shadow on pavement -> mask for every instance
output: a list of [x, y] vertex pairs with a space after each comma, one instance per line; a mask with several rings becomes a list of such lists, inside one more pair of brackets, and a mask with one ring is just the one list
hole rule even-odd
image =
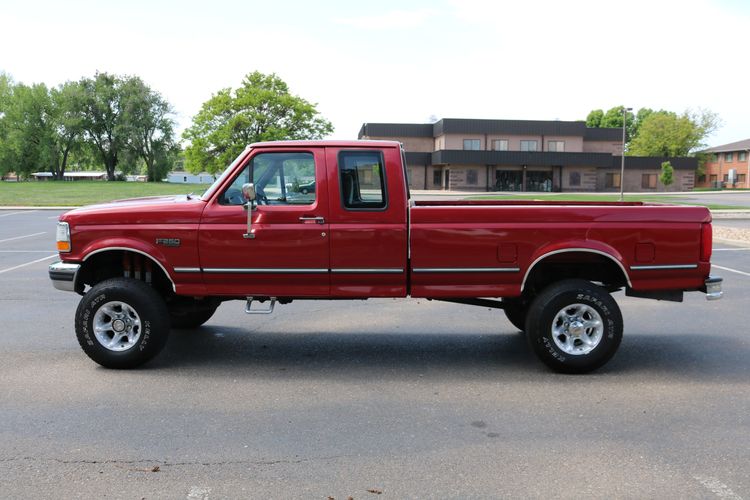
[[[296, 377], [329, 379], [410, 378], [429, 374], [430, 378], [453, 377], [476, 379], [503, 377], [512, 379], [545, 375], [570, 381], [572, 376], [554, 374], [538, 361], [527, 346], [525, 337], [519, 332], [485, 335], [471, 334], [393, 333], [301, 333], [285, 334], [251, 333], [244, 329], [208, 326], [190, 331], [173, 331], [169, 343], [162, 354], [147, 366], [146, 370], [161, 369], [169, 370], [185, 368], [204, 370], [208, 376]], [[618, 375], [682, 376], [699, 381], [710, 381], [715, 379], [747, 381], [750, 376], [750, 345], [729, 337], [705, 334], [634, 334], [625, 338], [617, 354], [606, 366], [585, 378]]]

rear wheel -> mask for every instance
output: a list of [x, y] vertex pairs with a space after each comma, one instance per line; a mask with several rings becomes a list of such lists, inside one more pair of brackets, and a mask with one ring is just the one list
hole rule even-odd
[[168, 313], [163, 298], [152, 288], [143, 282], [128, 278], [112, 278], [99, 283], [83, 296], [76, 311], [75, 326], [77, 337], [80, 345], [86, 354], [97, 363], [108, 368], [132, 368], [147, 362], [159, 353], [166, 343], [169, 332]]
[[622, 339], [623, 325], [622, 315], [615, 301], [607, 291], [585, 280], [571, 279], [554, 284], [542, 291], [530, 305], [527, 322], [527, 334], [530, 345], [541, 361], [554, 370], [563, 373], [584, 373], [592, 371], [604, 365], [615, 353]]

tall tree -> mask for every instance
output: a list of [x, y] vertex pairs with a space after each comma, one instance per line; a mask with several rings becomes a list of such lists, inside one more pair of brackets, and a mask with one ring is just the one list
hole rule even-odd
[[679, 114], [664, 111], [654, 112], [646, 117], [640, 127], [638, 134], [633, 140], [630, 147], [630, 154], [638, 156], [687, 156], [706, 146], [705, 139], [718, 128], [720, 121], [715, 113], [703, 110], [696, 113], [686, 112]]
[[331, 123], [320, 116], [315, 105], [298, 96], [291, 94], [286, 83], [275, 74], [266, 75], [256, 71], [247, 75], [238, 89], [222, 89], [205, 102], [199, 112], [194, 118], [192, 126], [183, 132], [183, 137], [191, 143], [185, 150], [186, 166], [192, 172], [206, 171], [212, 173], [219, 172], [227, 165], [249, 144], [255, 142], [288, 139], [317, 139], [331, 133], [333, 129]]
[[8, 146], [8, 125], [7, 112], [12, 98], [13, 88], [13, 81], [9, 74], [0, 71], [0, 176], [4, 176], [9, 172], [13, 170], [13, 164], [11, 158], [11, 153]]
[[50, 112], [50, 118], [53, 131], [52, 138], [54, 152], [53, 156], [52, 173], [59, 180], [63, 179], [71, 153], [79, 151], [82, 143], [83, 127], [83, 116], [81, 112], [83, 104], [83, 90], [80, 84], [76, 82], [67, 82], [52, 90], [50, 96], [51, 107]]
[[127, 131], [123, 124], [122, 115], [123, 93], [123, 78], [105, 73], [97, 73], [93, 79], [85, 78], [80, 81], [84, 93], [83, 104], [83, 127], [87, 140], [94, 145], [106, 170], [108, 179], [115, 180], [115, 174], [119, 159], [128, 143]]
[[601, 123], [604, 116], [604, 113], [602, 109], [595, 109], [590, 112], [587, 116], [586, 121], [586, 126], [592, 128], [600, 128], [602, 127]]
[[123, 127], [127, 129], [129, 140], [128, 145], [131, 153], [141, 159], [145, 164], [148, 181], [160, 181], [168, 171], [171, 154], [175, 147], [173, 112], [169, 103], [157, 92], [148, 87], [140, 78], [132, 77], [127, 80], [123, 87]]

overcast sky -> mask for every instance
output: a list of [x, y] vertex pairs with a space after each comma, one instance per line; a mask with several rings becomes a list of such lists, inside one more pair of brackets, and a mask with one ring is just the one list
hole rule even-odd
[[355, 138], [362, 122], [427, 122], [430, 117], [557, 120], [583, 120], [591, 109], [622, 105], [679, 111], [705, 108], [720, 114], [724, 126], [709, 140], [713, 146], [750, 137], [750, 2], [742, 0], [514, 1], [459, 0], [351, 2], [192, 0], [173, 2], [154, 0], [103, 1], [13, 0], [0, 3], [0, 69], [23, 83], [44, 82], [52, 86], [100, 71], [138, 75], [172, 102], [181, 129], [188, 126], [204, 101], [221, 88], [238, 86], [244, 75], [252, 71], [275, 72], [290, 85], [291, 91], [318, 105], [318, 110], [335, 125], [334, 138]]

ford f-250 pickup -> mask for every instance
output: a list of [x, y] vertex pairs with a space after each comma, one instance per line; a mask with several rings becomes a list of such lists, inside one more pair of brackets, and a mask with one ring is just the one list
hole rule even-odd
[[204, 194], [124, 200], [72, 210], [59, 217], [56, 242], [62, 260], [51, 265], [48, 271], [55, 287], [83, 295], [75, 315], [75, 330], [82, 349], [94, 361], [108, 368], [135, 368], [157, 355], [165, 344], [171, 328], [197, 328], [209, 319], [223, 300], [242, 299], [247, 313], [269, 313], [275, 305], [303, 299], [363, 299], [377, 297], [414, 297], [502, 309], [512, 324], [525, 333], [534, 352], [546, 365], [559, 372], [580, 373], [599, 368], [615, 354], [623, 334], [623, 317], [611, 293], [624, 289], [626, 295], [680, 302], [685, 291], [701, 291], [710, 299], [720, 299], [722, 279], [709, 275], [712, 249], [711, 214], [706, 208], [625, 202], [413, 201], [410, 197], [404, 151], [399, 143], [387, 141], [293, 141], [251, 144]]

